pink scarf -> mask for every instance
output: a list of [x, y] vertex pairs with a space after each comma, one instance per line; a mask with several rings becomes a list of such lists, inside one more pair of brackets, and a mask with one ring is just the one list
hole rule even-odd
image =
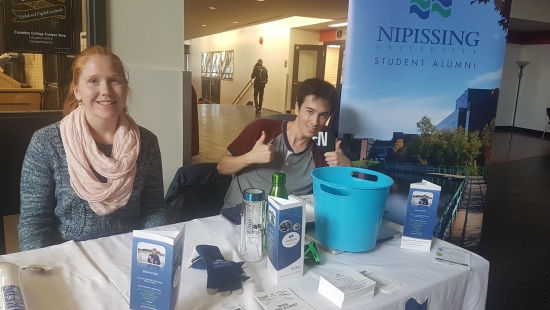
[[[90, 132], [85, 116], [84, 106], [80, 106], [61, 120], [60, 128], [61, 136], [67, 160], [71, 186], [80, 198], [87, 201], [94, 212], [99, 215], [106, 215], [115, 211], [127, 203], [131, 194], [136, 173], [136, 163], [140, 148], [140, 140], [139, 127], [129, 115], [123, 112], [120, 114], [118, 127], [114, 139], [111, 158], [106, 157], [98, 148]], [[104, 184], [96, 177], [93, 171], [108, 179]]]

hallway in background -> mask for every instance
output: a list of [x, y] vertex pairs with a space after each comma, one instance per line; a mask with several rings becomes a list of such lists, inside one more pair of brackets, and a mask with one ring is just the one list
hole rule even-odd
[[240, 133], [246, 125], [258, 118], [279, 113], [264, 109], [259, 113], [255, 113], [255, 106], [239, 105], [207, 104], [200, 104], [198, 107], [199, 131], [199, 155], [192, 157], [192, 163], [197, 163], [210, 162], [217, 163], [223, 154], [227, 152], [227, 147]]

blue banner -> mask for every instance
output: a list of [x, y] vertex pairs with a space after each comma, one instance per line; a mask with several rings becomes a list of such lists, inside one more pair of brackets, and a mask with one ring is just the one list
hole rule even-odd
[[377, 140], [393, 140], [395, 132], [410, 134], [418, 134], [417, 123], [425, 116], [429, 117], [432, 123], [440, 128], [456, 129], [459, 125], [471, 131], [479, 130], [495, 116], [506, 40], [507, 24], [503, 26], [501, 13], [492, 1], [488, 3], [466, 0], [350, 0], [339, 128], [339, 135], [350, 133], [358, 138], [371, 138]]

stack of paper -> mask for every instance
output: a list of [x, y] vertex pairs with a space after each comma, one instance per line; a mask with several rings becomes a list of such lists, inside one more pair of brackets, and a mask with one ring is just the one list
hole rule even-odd
[[341, 308], [346, 305], [360, 299], [367, 299], [374, 296], [375, 282], [355, 271], [351, 270], [347, 270], [334, 274], [321, 276], [318, 291], [319, 293]]
[[296, 295], [292, 290], [288, 289], [281, 289], [281, 290], [269, 292], [260, 292], [254, 293], [254, 296], [264, 309], [269, 310], [279, 310], [283, 309], [302, 310], [315, 310]]
[[366, 269], [359, 272], [362, 274], [362, 275], [376, 282], [376, 288], [385, 294], [390, 294], [396, 291], [401, 289], [402, 287], [401, 283], [398, 282], [375, 271], [369, 268]]

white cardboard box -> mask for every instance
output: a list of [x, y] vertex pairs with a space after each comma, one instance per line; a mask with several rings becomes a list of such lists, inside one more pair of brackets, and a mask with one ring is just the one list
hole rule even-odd
[[268, 197], [267, 232], [268, 270], [273, 275], [276, 284], [303, 277], [304, 247], [305, 225], [305, 206], [303, 202], [292, 198], [286, 199], [270, 196]]

